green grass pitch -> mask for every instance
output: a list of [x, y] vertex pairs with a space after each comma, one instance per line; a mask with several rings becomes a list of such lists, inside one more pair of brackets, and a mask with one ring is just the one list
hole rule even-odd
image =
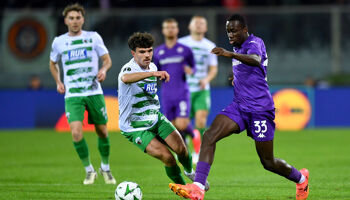
[[[105, 185], [100, 175], [94, 185], [84, 186], [82, 183], [85, 173], [81, 163], [73, 147], [70, 133], [57, 133], [51, 130], [0, 131], [0, 199], [114, 199], [114, 191], [117, 186]], [[282, 158], [299, 169], [305, 167], [310, 170], [310, 191], [309, 200], [333, 200], [350, 199], [350, 129], [317, 129], [294, 132], [276, 132], [275, 139], [275, 153], [276, 157]], [[295, 199], [295, 184], [279, 176], [264, 170], [259, 161], [255, 151], [253, 140], [243, 133], [239, 135], [234, 135], [221, 141], [217, 145], [215, 160], [208, 178], [211, 184], [211, 189], [206, 193], [205, 200], [228, 200], [232, 199], [247, 200], [282, 200]], [[127, 180], [137, 182], [141, 187], [145, 200], [160, 200], [180, 199], [168, 189], [169, 180], [165, 174], [164, 168], [161, 162], [143, 153], [118, 133], [112, 132], [110, 136], [111, 144], [111, 155], [110, 162], [112, 171], [118, 183]], [[97, 146], [97, 136], [93, 133], [86, 133], [85, 137], [89, 145], [90, 154], [94, 168], [98, 169], [100, 161]]]

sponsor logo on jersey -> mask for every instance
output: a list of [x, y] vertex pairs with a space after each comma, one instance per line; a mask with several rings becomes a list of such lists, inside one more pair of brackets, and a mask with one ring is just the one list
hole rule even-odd
[[174, 57], [170, 57], [163, 59], [162, 59], [158, 62], [162, 65], [174, 63], [179, 63], [183, 62], [184, 58], [181, 56], [176, 56]]
[[156, 94], [157, 90], [157, 83], [146, 83], [144, 86], [144, 90], [149, 94]]
[[87, 58], [87, 53], [86, 49], [75, 49], [73, 50], [69, 50], [68, 53], [69, 60], [76, 60], [83, 59]]

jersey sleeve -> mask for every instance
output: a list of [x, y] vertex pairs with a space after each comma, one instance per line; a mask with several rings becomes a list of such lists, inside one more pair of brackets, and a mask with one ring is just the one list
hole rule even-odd
[[186, 58], [187, 63], [189, 64], [193, 71], [194, 74], [196, 71], [195, 60], [192, 50], [188, 48], [187, 53], [188, 51]]
[[217, 55], [216, 55], [212, 53], [211, 52], [212, 49], [215, 48], [216, 45], [213, 43], [211, 46], [210, 50], [208, 51], [210, 51], [209, 58], [209, 65], [212, 66], [217, 66], [218, 64], [218, 59]]
[[60, 57], [60, 55], [57, 45], [58, 47], [57, 42], [57, 37], [55, 37], [52, 44], [50, 55], [50, 60], [56, 63], [57, 63]]
[[154, 52], [153, 58], [153, 62], [157, 67], [160, 71], [161, 70], [161, 66], [159, 62], [158, 54], [158, 50], [156, 49]]
[[209, 65], [212, 66], [217, 66], [218, 64], [218, 60], [217, 55], [216, 55], [212, 53], [210, 53], [209, 58]]
[[104, 55], [109, 53], [105, 45], [101, 36], [96, 32], [95, 33], [95, 38], [96, 42], [95, 45], [95, 49], [99, 57], [103, 56]]
[[260, 56], [260, 57], [262, 56], [261, 45], [257, 42], [252, 40], [252, 41], [249, 42], [247, 46], [247, 54], [250, 55], [254, 54]]
[[124, 65], [126, 66], [123, 66], [118, 76], [118, 81], [124, 84], [125, 84], [121, 79], [121, 77], [125, 74], [135, 73], [136, 71], [131, 67], [133, 66], [128, 65]]

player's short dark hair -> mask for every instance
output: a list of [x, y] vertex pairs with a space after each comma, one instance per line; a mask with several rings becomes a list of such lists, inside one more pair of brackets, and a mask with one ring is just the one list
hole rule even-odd
[[233, 14], [235, 15], [231, 15], [227, 20], [228, 21], [239, 21], [240, 24], [242, 28], [245, 28], [247, 26], [245, 18], [241, 15], [237, 14]]
[[140, 48], [149, 48], [153, 46], [154, 42], [154, 37], [150, 34], [146, 32], [143, 33], [139, 32], [135, 32], [134, 34], [129, 37], [128, 41], [128, 45], [131, 50], [135, 51], [137, 47]]
[[85, 14], [85, 11], [83, 6], [78, 3], [74, 3], [76, 4], [71, 4], [65, 7], [62, 13], [63, 17], [65, 18], [70, 11], [76, 11], [81, 13], [84, 18]]
[[177, 20], [174, 18], [168, 18], [164, 20], [163, 20], [162, 24], [165, 23], [177, 23], [178, 24]]

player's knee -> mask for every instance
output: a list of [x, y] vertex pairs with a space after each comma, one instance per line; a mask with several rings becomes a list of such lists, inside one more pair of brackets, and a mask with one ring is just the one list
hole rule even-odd
[[264, 159], [262, 159], [260, 160], [262, 165], [263, 165], [264, 169], [269, 170], [267, 171], [272, 171], [274, 170], [274, 166], [275, 166], [274, 160]]
[[185, 145], [179, 145], [179, 146], [176, 153], [177, 153], [178, 156], [182, 157], [187, 156], [187, 153], [188, 155], [187, 149]]
[[72, 133], [73, 141], [77, 142], [81, 140], [83, 137], [83, 135], [81, 131], [77, 129], [74, 130], [74, 129], [70, 132]]
[[168, 166], [175, 165], [176, 163], [176, 161], [174, 157], [171, 153], [164, 153], [162, 156], [162, 160], [164, 164]]
[[214, 145], [216, 142], [212, 136], [213, 136], [213, 134], [211, 130], [212, 129], [209, 129], [205, 131], [203, 135], [202, 142], [202, 144], [209, 145]]
[[196, 123], [196, 127], [199, 128], [205, 128], [206, 126], [206, 119], [201, 118], [203, 119], [198, 119]]
[[182, 123], [176, 123], [175, 125], [177, 129], [177, 130], [182, 131], [183, 131], [187, 128], [188, 124]]

